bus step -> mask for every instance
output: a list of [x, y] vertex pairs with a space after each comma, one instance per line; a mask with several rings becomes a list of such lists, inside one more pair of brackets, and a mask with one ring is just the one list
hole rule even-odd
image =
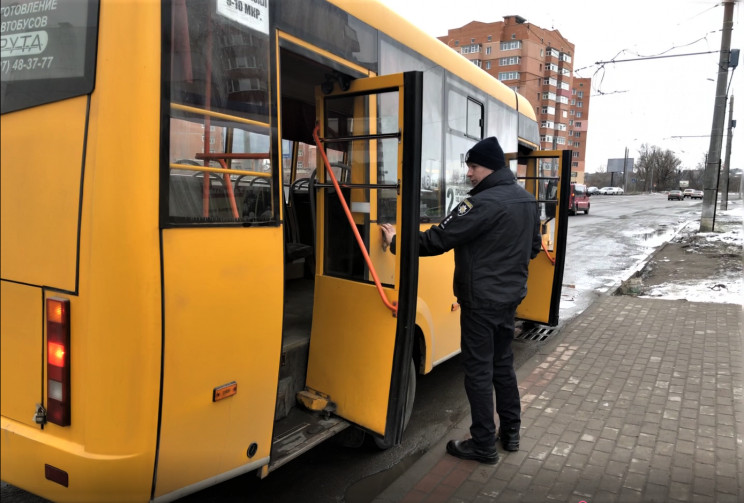
[[273, 441], [271, 453], [271, 460], [267, 470], [259, 472], [259, 476], [263, 478], [270, 472], [280, 467], [349, 426], [349, 423], [338, 417], [323, 419], [320, 415], [308, 413], [294, 408], [287, 417], [276, 423], [275, 429], [278, 433]]

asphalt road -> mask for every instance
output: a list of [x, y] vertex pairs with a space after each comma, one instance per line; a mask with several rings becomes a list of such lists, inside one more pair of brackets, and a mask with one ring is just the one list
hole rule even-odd
[[[378, 451], [369, 440], [356, 447], [344, 446], [359, 439], [340, 436], [323, 444], [260, 480], [253, 474], [244, 475], [178, 500], [182, 503], [223, 502], [321, 503], [336, 502], [361, 503], [370, 501], [427, 450], [449, 432], [469, 411], [463, 388], [460, 358], [456, 357], [438, 367], [428, 376], [419, 376], [414, 410], [402, 444], [386, 451]], [[584, 310], [600, 295], [610, 292], [634, 272], [655, 249], [672, 236], [685, 223], [700, 216], [701, 201], [667, 201], [666, 195], [655, 195], [592, 196], [590, 213], [569, 217], [568, 247], [561, 304], [561, 325]], [[43, 500], [3, 483], [1, 497], [3, 502], [37, 503]], [[519, 341], [514, 345], [518, 365], [540, 350], [541, 342]], [[558, 328], [551, 337], [561, 337]]]

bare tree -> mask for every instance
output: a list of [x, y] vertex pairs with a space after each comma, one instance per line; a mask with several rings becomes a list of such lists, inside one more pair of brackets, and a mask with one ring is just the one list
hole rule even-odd
[[639, 150], [639, 159], [635, 166], [635, 172], [639, 178], [645, 180], [645, 190], [665, 190], [679, 187], [679, 173], [678, 169], [681, 164], [681, 160], [670, 150], [663, 150], [657, 146], [650, 146], [644, 143]]

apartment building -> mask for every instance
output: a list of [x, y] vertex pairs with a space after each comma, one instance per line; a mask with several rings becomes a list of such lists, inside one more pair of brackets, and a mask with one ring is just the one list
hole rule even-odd
[[573, 65], [575, 46], [563, 37], [558, 30], [547, 30], [529, 23], [521, 15], [504, 16], [503, 21], [488, 23], [474, 21], [462, 27], [448, 30], [448, 34], [438, 39], [502, 82], [527, 98], [534, 108], [540, 128], [541, 148], [555, 150], [571, 149], [573, 153], [572, 162], [572, 180], [583, 184], [588, 134], [591, 78], [574, 78]]

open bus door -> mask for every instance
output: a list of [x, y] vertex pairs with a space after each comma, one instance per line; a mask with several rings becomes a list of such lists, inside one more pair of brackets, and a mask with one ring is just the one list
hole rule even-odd
[[[317, 265], [311, 338], [307, 373], [305, 398], [325, 397], [330, 411], [374, 434], [378, 440], [390, 445], [399, 442], [404, 428], [406, 403], [412, 357], [412, 346], [417, 292], [419, 192], [421, 144], [422, 75], [419, 71], [344, 82], [349, 89], [320, 90], [316, 92], [320, 151], [329, 161], [318, 167], [316, 225]], [[396, 256], [383, 250], [380, 223], [395, 223], [398, 236]], [[335, 176], [335, 185], [329, 166]]]
[[565, 256], [567, 235], [571, 150], [537, 151], [527, 155], [505, 154], [506, 162], [517, 161], [517, 178], [527, 191], [534, 195], [539, 204], [542, 240], [542, 251], [529, 263], [528, 292], [516, 312], [517, 319], [555, 326], [558, 321]]

